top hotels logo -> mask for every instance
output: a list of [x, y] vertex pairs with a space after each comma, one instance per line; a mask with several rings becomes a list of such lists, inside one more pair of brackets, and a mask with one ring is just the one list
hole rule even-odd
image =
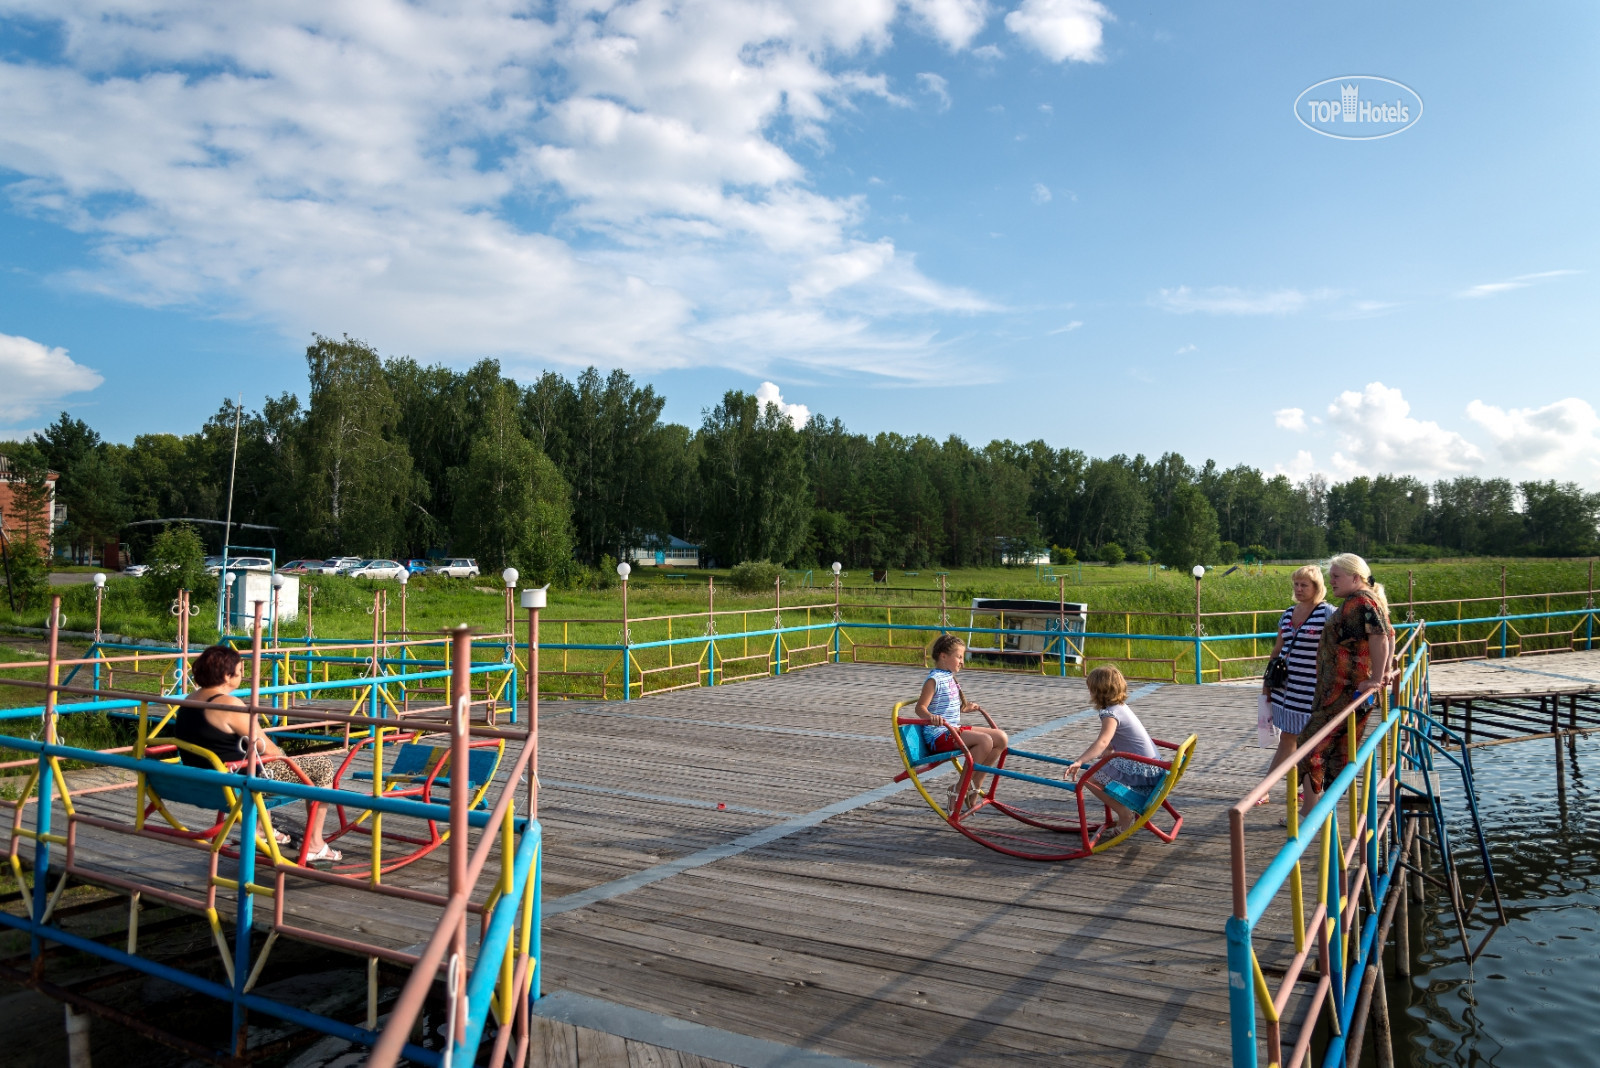
[[1304, 90], [1295, 101], [1294, 114], [1302, 125], [1322, 135], [1342, 139], [1378, 139], [1395, 135], [1411, 127], [1420, 119], [1424, 107], [1420, 95], [1404, 84], [1390, 79], [1364, 75], [1347, 75], [1318, 82]]

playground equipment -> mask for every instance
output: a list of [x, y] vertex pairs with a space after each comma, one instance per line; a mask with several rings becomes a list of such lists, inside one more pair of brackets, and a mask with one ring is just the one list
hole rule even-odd
[[[0, 760], [19, 787], [0, 797], [11, 875], [19, 890], [0, 913], [0, 927], [30, 935], [26, 956], [0, 962], [0, 974], [203, 1060], [243, 1065], [260, 1055], [259, 1028], [287, 1023], [371, 1047], [374, 1066], [480, 1064], [523, 1063], [533, 1040], [529, 1005], [539, 994], [541, 830], [537, 818], [537, 686], [529, 686], [526, 727], [495, 726], [496, 707], [517, 723], [517, 660], [506, 654], [509, 633], [478, 647], [465, 626], [427, 641], [355, 643], [312, 642], [274, 648], [263, 643], [263, 604], [253, 604], [251, 688], [240, 692], [253, 734], [316, 746], [350, 747], [338, 788], [264, 778], [259, 759], [231, 765], [159, 733], [178, 707], [208, 707], [179, 695], [187, 689], [187, 604], [179, 601], [179, 648], [155, 654], [97, 644], [86, 659], [59, 656], [60, 623], [51, 625], [43, 680], [0, 676], [0, 683], [37, 691], [44, 704], [0, 711], [0, 747], [24, 758]], [[305, 943], [366, 964], [366, 1013], [313, 1009], [271, 982], [279, 940]], [[171, 1031], [89, 996], [89, 991], [155, 977], [217, 1002], [231, 1019], [226, 1044]], [[306, 866], [273, 827], [272, 810], [298, 801], [337, 808], [350, 864], [328, 870]], [[211, 956], [140, 941], [140, 911], [158, 905], [203, 918], [217, 951]], [[135, 729], [134, 744], [95, 749], [63, 741], [63, 724], [104, 719], [119, 731]], [[100, 959], [106, 970], [88, 989], [51, 982], [58, 947]], [[77, 917], [118, 906], [127, 908], [126, 949]], [[429, 996], [443, 1001], [448, 1025], [419, 1045], [414, 1029]], [[526, 590], [528, 677], [537, 679], [539, 590]], [[385, 968], [401, 993], [387, 1006], [380, 1001]], [[90, 901], [62, 904], [70, 887], [90, 887]], [[383, 877], [436, 852], [442, 854], [392, 880]], [[206, 768], [181, 763], [180, 749], [204, 758]]]
[[[993, 767], [975, 763], [961, 751], [933, 753], [924, 741], [921, 728], [930, 722], [922, 717], [902, 715], [902, 709], [916, 704], [914, 699], [895, 704], [892, 715], [892, 733], [905, 768], [895, 779], [896, 783], [909, 778], [923, 798], [947, 824], [978, 844], [1010, 856], [1033, 861], [1069, 861], [1104, 851], [1124, 841], [1143, 827], [1167, 844], [1176, 839], [1184, 819], [1168, 798], [1189, 765], [1197, 740], [1193, 734], [1179, 744], [1153, 739], [1156, 745], [1172, 753], [1164, 761], [1108, 751], [1074, 782], [1006, 767], [1013, 758], [1064, 768], [1072, 761], [1010, 747]], [[1108, 806], [1099, 822], [1090, 820], [1084, 784], [1117, 756], [1162, 769], [1163, 774], [1147, 793], [1112, 781], [1101, 787], [1136, 814], [1135, 821], [1108, 838], [1105, 833], [1113, 824]], [[977, 773], [991, 776], [976, 805], [950, 812], [934, 798], [924, 780], [948, 763], [958, 774], [957, 797], [966, 798]], [[1029, 798], [1026, 806], [998, 797], [1001, 780], [1033, 784], [1047, 789], [1039, 800]], [[1163, 830], [1151, 820], [1163, 809], [1172, 820], [1170, 828]], [[988, 812], [1007, 818], [1010, 822], [983, 818]], [[987, 712], [981, 712], [988, 726], [998, 726]], [[1032, 830], [1019, 831], [1016, 823]]]

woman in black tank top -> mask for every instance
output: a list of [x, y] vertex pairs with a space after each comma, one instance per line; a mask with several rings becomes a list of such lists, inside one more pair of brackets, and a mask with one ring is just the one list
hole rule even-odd
[[[180, 707], [174, 721], [172, 735], [179, 740], [212, 752], [226, 765], [244, 760], [249, 751], [250, 715], [218, 707], [198, 708]], [[201, 686], [189, 698], [242, 709], [246, 707], [232, 692], [242, 685], [244, 669], [241, 654], [225, 646], [213, 646], [203, 651], [190, 668], [194, 679]], [[286, 764], [291, 762], [318, 787], [331, 787], [334, 773], [332, 763], [322, 754], [311, 754], [292, 761], [265, 733], [257, 732], [256, 751], [271, 762], [260, 765], [261, 778], [298, 782], [302, 780]], [[328, 807], [322, 806], [315, 821], [310, 820], [310, 801], [306, 829], [307, 861], [340, 861], [343, 855], [326, 844], [322, 826]], [[197, 754], [180, 749], [180, 758], [185, 765], [210, 768], [210, 763]]]

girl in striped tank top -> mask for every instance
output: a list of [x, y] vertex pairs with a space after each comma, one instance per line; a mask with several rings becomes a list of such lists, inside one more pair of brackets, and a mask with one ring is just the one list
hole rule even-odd
[[[1008, 746], [1008, 735], [1001, 729], [985, 726], [962, 725], [961, 718], [964, 711], [982, 712], [981, 707], [967, 700], [955, 678], [964, 664], [965, 644], [956, 636], [946, 633], [935, 639], [930, 651], [935, 666], [928, 674], [917, 703], [917, 711], [930, 722], [921, 728], [926, 742], [934, 752], [965, 751], [970, 761], [993, 768]], [[951, 787], [947, 808], [953, 814], [958, 814], [975, 804], [983, 792], [985, 776], [975, 773], [966, 797], [958, 796], [960, 781]]]
[[1291, 574], [1295, 603], [1281, 615], [1278, 627], [1278, 636], [1270, 657], [1284, 656], [1288, 666], [1288, 681], [1275, 691], [1264, 682], [1263, 690], [1271, 699], [1273, 724], [1281, 733], [1270, 771], [1285, 762], [1298, 745], [1298, 736], [1312, 715], [1317, 682], [1318, 650], [1324, 626], [1334, 610], [1325, 600], [1325, 586], [1321, 568], [1314, 564], [1301, 567]]

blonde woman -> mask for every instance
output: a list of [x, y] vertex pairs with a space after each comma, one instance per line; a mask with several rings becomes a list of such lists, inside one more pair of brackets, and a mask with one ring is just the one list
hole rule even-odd
[[1291, 574], [1294, 603], [1280, 617], [1277, 639], [1270, 655], [1269, 665], [1282, 656], [1287, 672], [1276, 686], [1264, 679], [1263, 690], [1271, 700], [1273, 724], [1281, 733], [1269, 771], [1285, 763], [1298, 744], [1298, 736], [1312, 717], [1318, 676], [1318, 650], [1325, 623], [1335, 610], [1325, 599], [1326, 590], [1321, 569], [1317, 564], [1301, 566]]
[[1347, 765], [1347, 722], [1341, 715], [1354, 700], [1363, 702], [1356, 715], [1357, 742], [1365, 730], [1373, 695], [1387, 682], [1395, 644], [1384, 587], [1374, 582], [1369, 564], [1358, 555], [1347, 553], [1331, 558], [1328, 574], [1330, 592], [1343, 602], [1325, 624], [1318, 650], [1318, 673], [1313, 714], [1299, 736], [1303, 743], [1337, 716], [1341, 724], [1300, 762], [1307, 808], [1314, 806], [1329, 782]]

